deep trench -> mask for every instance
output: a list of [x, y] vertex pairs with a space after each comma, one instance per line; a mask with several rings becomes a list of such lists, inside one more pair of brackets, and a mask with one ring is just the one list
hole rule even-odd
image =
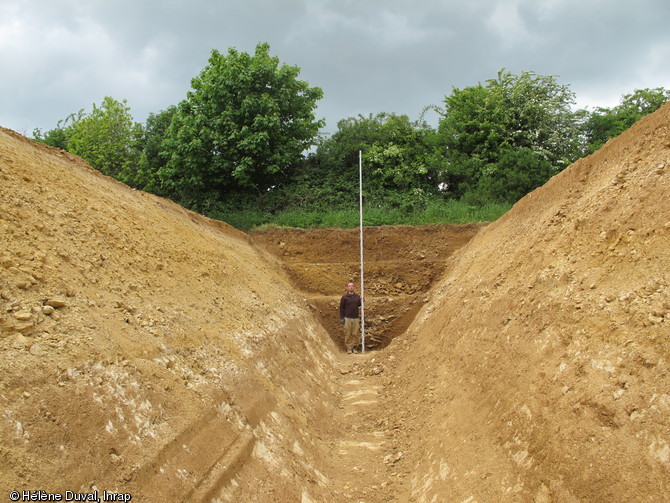
[[[449, 257], [468, 242], [486, 224], [468, 224], [407, 227], [398, 232], [398, 228], [366, 227], [363, 232], [365, 246], [363, 271], [364, 303], [363, 331], [366, 349], [377, 350], [385, 348], [392, 340], [406, 331], [427, 299], [427, 295], [434, 284], [445, 272]], [[359, 229], [318, 229], [307, 231], [296, 229], [282, 229], [251, 233], [254, 243], [277, 258], [294, 287], [338, 347], [344, 351], [343, 336], [338, 313], [340, 297], [344, 293], [346, 283], [352, 281], [360, 291], [361, 266], [358, 257]]]

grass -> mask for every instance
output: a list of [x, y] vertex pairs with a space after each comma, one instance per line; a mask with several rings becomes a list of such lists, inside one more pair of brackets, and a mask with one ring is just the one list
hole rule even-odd
[[[461, 201], [440, 201], [429, 203], [424, 209], [408, 212], [394, 207], [364, 207], [363, 223], [368, 226], [391, 225], [422, 225], [448, 223], [455, 224], [475, 222], [488, 222], [496, 220], [511, 208], [511, 204], [490, 203], [480, 206], [473, 206]], [[346, 228], [357, 227], [359, 223], [359, 208], [344, 209], [338, 208], [330, 210], [319, 209], [319, 210], [288, 209], [273, 215], [254, 208], [232, 211], [218, 212], [209, 216], [226, 222], [234, 227], [244, 231], [271, 226], [301, 228], [324, 227]]]

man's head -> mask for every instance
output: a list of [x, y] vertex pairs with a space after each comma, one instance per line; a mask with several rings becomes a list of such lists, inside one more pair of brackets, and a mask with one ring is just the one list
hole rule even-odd
[[355, 291], [354, 283], [353, 282], [349, 282], [347, 286], [347, 291], [349, 294], [353, 294]]

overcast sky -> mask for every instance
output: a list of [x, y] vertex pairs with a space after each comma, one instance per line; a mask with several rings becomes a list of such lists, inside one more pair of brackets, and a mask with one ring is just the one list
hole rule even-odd
[[184, 99], [193, 79], [206, 65], [212, 49], [225, 52], [230, 46], [252, 54], [258, 42], [269, 42], [272, 54], [285, 63], [301, 67], [300, 78], [324, 90], [317, 114], [327, 120], [325, 131], [335, 132], [338, 120], [360, 114], [391, 112], [418, 118], [425, 105], [439, 105], [454, 87], [461, 88], [494, 78], [502, 67], [516, 74], [529, 70], [544, 75], [554, 75], [576, 93], [579, 107], [615, 106], [622, 95], [641, 88], [670, 87], [670, 0], [135, 0], [0, 0], [0, 125], [31, 136], [33, 128], [53, 129], [59, 120], [83, 108], [88, 111], [106, 96], [127, 101], [135, 120], [143, 123], [150, 112], [158, 112]]

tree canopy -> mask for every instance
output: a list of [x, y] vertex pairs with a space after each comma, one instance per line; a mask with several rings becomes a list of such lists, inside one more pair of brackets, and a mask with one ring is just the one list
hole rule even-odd
[[269, 44], [259, 44], [252, 56], [232, 48], [224, 55], [214, 49], [205, 69], [192, 82], [192, 89], [177, 108], [161, 147], [168, 162], [157, 172], [164, 187], [180, 199], [192, 204], [203, 196], [219, 199], [224, 198], [233, 192], [253, 190], [260, 193], [288, 179], [297, 166], [303, 151], [312, 145], [323, 122], [315, 119], [316, 102], [322, 97], [322, 90], [298, 79], [299, 67], [280, 64], [278, 57], [271, 57]]
[[358, 175], [359, 151], [362, 151], [366, 177], [365, 194], [368, 200], [375, 203], [386, 203], [408, 208], [422, 198], [424, 193], [436, 190], [438, 184], [431, 179], [432, 173], [427, 162], [430, 153], [427, 138], [432, 132], [418, 123], [410, 120], [408, 116], [384, 113], [374, 115], [353, 117], [339, 121], [337, 131], [319, 144], [307, 180], [319, 185], [310, 188], [308, 192], [320, 194], [319, 198], [327, 198], [334, 204], [354, 204], [358, 193]]
[[487, 80], [486, 85], [479, 84], [461, 89], [455, 89], [445, 99], [445, 108], [439, 125], [437, 143], [443, 157], [442, 177], [451, 193], [460, 198], [467, 194], [485, 198], [515, 200], [521, 195], [538, 186], [579, 157], [579, 128], [571, 108], [574, 103], [574, 95], [567, 86], [559, 84], [553, 76], [541, 76], [531, 72], [524, 72], [518, 76], [502, 69], [496, 79]]
[[141, 154], [140, 142], [143, 135], [143, 128], [141, 124], [134, 122], [126, 101], [118, 101], [107, 95], [99, 106], [94, 103], [90, 112], [86, 112], [82, 109], [57, 123], [57, 127], [44, 133], [37, 128], [33, 133], [33, 137], [37, 140], [52, 146], [66, 150], [85, 159], [90, 165], [105, 174], [116, 178], [127, 183], [131, 180]]
[[123, 179], [126, 174], [134, 165], [139, 157], [139, 152], [136, 148], [135, 142], [141, 137], [142, 131], [141, 125], [134, 122], [130, 113], [130, 109], [125, 100], [120, 102], [110, 97], [105, 97], [99, 107], [93, 103], [93, 110], [72, 123], [67, 135], [67, 147], [69, 151], [83, 158], [95, 168], [108, 175]]
[[619, 105], [611, 109], [599, 107], [592, 113], [588, 114], [583, 128], [587, 143], [587, 149], [588, 153], [594, 152], [610, 139], [619, 135], [644, 116], [655, 111], [670, 100], [670, 91], [662, 88], [648, 89], [637, 90], [623, 96]]
[[558, 82], [556, 77], [527, 72], [516, 75], [502, 68], [495, 78], [460, 89], [454, 87], [444, 99], [443, 107], [429, 106], [441, 116], [437, 127], [429, 127], [421, 118], [414, 122], [408, 116], [385, 112], [341, 119], [331, 136], [318, 136], [324, 121], [315, 119], [315, 110], [323, 91], [299, 79], [300, 68], [283, 64], [271, 54], [269, 44], [258, 44], [253, 55], [231, 48], [224, 54], [214, 49], [205, 68], [192, 81], [192, 87], [183, 101], [148, 117], [144, 126], [133, 121], [128, 103], [107, 97], [90, 111], [73, 113], [47, 133], [35, 129], [34, 139], [78, 154], [99, 170], [135, 187], [171, 198], [188, 207], [211, 215], [228, 216], [251, 210], [259, 223], [283, 212], [337, 211], [357, 206], [359, 150], [363, 152], [364, 196], [367, 206], [407, 214], [428, 210], [431, 206], [456, 201], [470, 207], [513, 203], [579, 158], [595, 150], [670, 100], [670, 91], [661, 88], [643, 89], [624, 95], [618, 107], [573, 111], [575, 96], [568, 86]]

